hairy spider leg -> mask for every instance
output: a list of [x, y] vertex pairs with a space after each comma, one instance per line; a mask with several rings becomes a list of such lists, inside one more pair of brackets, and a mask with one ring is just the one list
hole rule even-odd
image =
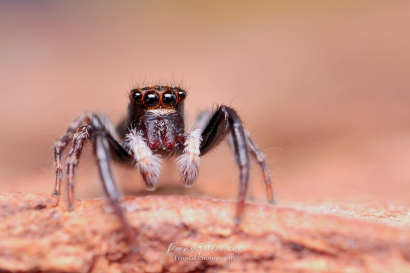
[[98, 128], [92, 125], [88, 124], [82, 126], [77, 129], [72, 139], [72, 146], [69, 151], [67, 158], [66, 166], [67, 170], [67, 201], [69, 210], [73, 210], [75, 205], [75, 200], [74, 196], [75, 190], [75, 172], [81, 156], [85, 141], [88, 139], [92, 142], [91, 133], [96, 134], [97, 131], [99, 135], [100, 134], [104, 133], [110, 144], [109, 148], [111, 152], [113, 160], [119, 163], [126, 163], [131, 162], [134, 160], [123, 147], [107, 132], [104, 129]]
[[272, 180], [270, 172], [264, 155], [258, 148], [251, 139], [249, 133], [246, 129], [245, 131], [246, 141], [251, 155], [255, 160], [256, 162], [260, 167], [261, 168], [264, 181], [266, 188], [266, 192], [268, 201], [272, 204], [276, 204], [276, 199], [272, 186]]
[[125, 236], [132, 246], [136, 246], [135, 238], [120, 206], [121, 196], [112, 177], [111, 169], [107, 160], [111, 159], [119, 163], [128, 163], [133, 162], [134, 158], [115, 140], [112, 134], [116, 134], [113, 130], [114, 128], [107, 118], [103, 116], [98, 116], [90, 112], [85, 112], [74, 121], [70, 123], [66, 133], [54, 146], [56, 171], [56, 179], [53, 192], [54, 195], [61, 195], [61, 181], [62, 175], [61, 156], [70, 141], [72, 141], [72, 146], [67, 157], [67, 180], [68, 208], [73, 210], [74, 204], [75, 170], [81, 155], [84, 144], [87, 139], [91, 141], [96, 159], [101, 179], [102, 179], [104, 191], [114, 212], [119, 220]]
[[249, 157], [249, 148], [247, 144], [245, 132], [240, 119], [235, 110], [227, 106], [222, 105], [218, 107], [206, 126], [202, 133], [202, 141], [200, 147], [201, 156], [205, 155], [209, 151], [230, 133], [232, 137], [232, 141], [235, 159], [240, 171], [240, 179], [239, 194], [236, 212], [236, 223], [238, 225], [243, 214], [245, 202], [249, 181], [250, 162]]
[[85, 140], [89, 139], [89, 135], [88, 130], [89, 125], [85, 125], [77, 129], [72, 139], [72, 146], [69, 151], [67, 158], [66, 164], [67, 172], [67, 194], [68, 210], [74, 210], [74, 202], [75, 202], [74, 198], [75, 176], [75, 171], [79, 161], [84, 145]]
[[212, 115], [212, 111], [210, 110], [205, 110], [200, 113], [196, 119], [195, 123], [194, 124], [194, 129], [199, 129], [202, 131], [203, 131], [210, 119]]
[[[272, 178], [264, 155], [252, 140], [248, 131], [244, 129], [246, 140], [249, 150], [251, 156], [261, 168], [263, 178], [266, 188], [266, 192], [269, 203], [274, 204], [276, 203], [276, 199], [275, 195], [273, 191], [272, 182]], [[194, 128], [197, 128], [204, 131], [207, 121], [208, 123], [212, 115], [212, 111], [202, 111], [198, 117]], [[235, 149], [233, 144], [232, 139], [228, 134], [226, 138], [230, 144], [230, 145], [233, 150]]]
[[87, 139], [91, 141], [99, 172], [103, 185], [104, 192], [107, 197], [112, 208], [119, 221], [125, 236], [132, 246], [136, 247], [136, 240], [121, 208], [121, 196], [119, 191], [113, 178], [109, 161], [111, 159], [119, 163], [128, 163], [133, 162], [134, 158], [106, 131], [100, 128], [96, 128], [92, 125], [88, 124], [82, 126], [77, 129], [72, 139], [73, 145], [69, 152], [67, 160], [67, 181], [68, 207], [71, 211], [74, 207], [74, 189], [75, 185], [74, 181], [76, 168], [78, 164], [84, 144]]
[[121, 195], [113, 178], [109, 160], [112, 159], [117, 162], [123, 163], [128, 162], [132, 162], [134, 159], [112, 136], [105, 131], [101, 130], [91, 131], [91, 141], [93, 146], [93, 150], [97, 161], [98, 168], [103, 184], [104, 191], [109, 200], [111, 206], [119, 221], [125, 236], [128, 241], [128, 243], [136, 249], [137, 243], [132, 230], [126, 219], [121, 206]]
[[54, 145], [54, 151], [55, 173], [55, 182], [52, 194], [57, 196], [61, 195], [62, 168], [62, 161], [61, 163], [62, 154], [78, 128], [85, 124], [91, 124], [97, 128], [104, 128], [105, 130], [109, 130], [111, 134], [115, 136], [116, 134], [114, 130], [113, 131], [114, 127], [107, 117], [103, 116], [99, 116], [94, 114], [90, 112], [86, 112], [81, 114], [77, 119], [70, 123], [66, 132]]
[[[259, 149], [250, 137], [250, 134], [248, 130], [244, 129], [244, 130], [246, 137], [247, 144], [250, 152], [250, 154], [255, 161], [260, 167], [262, 172], [263, 180], [265, 184], [266, 193], [268, 202], [273, 205], [276, 204], [276, 197], [273, 191], [271, 174], [268, 167], [265, 156]], [[226, 139], [229, 144], [232, 149], [233, 147], [232, 143], [232, 139], [231, 137], [227, 137]]]

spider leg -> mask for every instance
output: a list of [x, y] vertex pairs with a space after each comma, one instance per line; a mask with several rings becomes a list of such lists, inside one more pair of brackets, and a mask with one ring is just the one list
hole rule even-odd
[[67, 182], [68, 204], [69, 210], [74, 209], [74, 185], [75, 172], [85, 142], [88, 138], [91, 141], [96, 159], [100, 176], [103, 183], [104, 192], [108, 199], [111, 206], [119, 221], [127, 241], [133, 246], [137, 245], [131, 229], [127, 221], [121, 208], [121, 196], [119, 191], [113, 178], [109, 162], [110, 158], [119, 163], [128, 163], [134, 160], [130, 154], [106, 131], [95, 127], [92, 125], [83, 125], [76, 130], [72, 140], [73, 144], [68, 155], [67, 162]]
[[61, 191], [62, 169], [62, 161], [61, 163], [62, 154], [78, 128], [85, 124], [90, 124], [97, 128], [102, 128], [106, 130], [110, 131], [111, 134], [115, 136], [115, 131], [112, 129], [114, 128], [105, 116], [99, 116], [94, 114], [90, 112], [86, 112], [81, 115], [75, 120], [69, 124], [68, 128], [65, 134], [55, 143], [54, 148], [55, 174], [55, 182], [52, 193], [57, 196], [61, 195]]
[[85, 141], [88, 139], [92, 141], [91, 135], [97, 133], [102, 134], [104, 133], [110, 145], [109, 144], [110, 155], [113, 160], [119, 163], [127, 163], [133, 160], [126, 150], [113, 138], [110, 134], [103, 130], [95, 127], [91, 125], [83, 125], [77, 129], [72, 139], [72, 146], [68, 154], [67, 159], [66, 165], [67, 171], [67, 193], [68, 209], [70, 210], [74, 209], [74, 201], [75, 173], [76, 169], [79, 162], [84, 145]]
[[249, 152], [249, 148], [246, 139], [246, 135], [241, 121], [235, 110], [226, 106], [219, 106], [202, 133], [202, 141], [200, 145], [200, 156], [204, 155], [214, 147], [230, 133], [232, 137], [232, 144], [237, 165], [238, 165], [240, 173], [240, 179], [239, 196], [236, 211], [236, 223], [238, 224], [243, 214], [245, 202], [249, 181], [249, 171], [250, 167]]
[[[135, 247], [137, 244], [131, 228], [129, 225], [121, 208], [121, 195], [113, 178], [110, 166], [109, 160], [113, 159], [120, 162], [131, 162], [133, 159], [111, 135], [104, 131], [100, 130], [95, 130], [92, 134], [90, 139], [92, 143], [94, 153], [96, 157], [98, 167], [101, 178], [103, 182], [104, 191], [109, 200], [110, 204], [120, 223], [126, 238], [131, 245]], [[116, 151], [116, 155], [114, 157], [112, 151]]]
[[246, 129], [245, 131], [246, 141], [251, 155], [255, 160], [258, 165], [260, 166], [265, 184], [266, 188], [266, 192], [268, 201], [272, 204], [276, 204], [276, 198], [273, 192], [272, 185], [272, 180], [270, 172], [266, 162], [265, 156], [264, 155], [258, 148], [251, 139], [249, 133]]
[[202, 131], [203, 131], [210, 119], [212, 115], [212, 111], [210, 110], [205, 110], [200, 113], [196, 119], [195, 124], [194, 122], [194, 127], [195, 129], [199, 129]]
[[68, 154], [67, 159], [66, 165], [67, 171], [67, 194], [68, 210], [74, 210], [74, 203], [75, 171], [79, 161], [84, 145], [85, 140], [89, 138], [88, 130], [89, 125], [85, 125], [77, 129], [77, 130], [73, 137], [72, 142], [72, 146]]

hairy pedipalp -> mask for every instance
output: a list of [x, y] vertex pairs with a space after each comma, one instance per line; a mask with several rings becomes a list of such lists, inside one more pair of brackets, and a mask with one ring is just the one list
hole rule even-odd
[[156, 189], [161, 170], [161, 166], [163, 161], [160, 155], [154, 154], [151, 149], [147, 146], [146, 141], [140, 133], [137, 133], [136, 129], [131, 129], [129, 134], [126, 135], [125, 143], [128, 148], [132, 153], [134, 157], [136, 162], [136, 166], [139, 168], [143, 178], [148, 190], [152, 191]]
[[200, 129], [196, 129], [187, 134], [186, 140], [184, 144], [185, 147], [182, 155], [178, 158], [177, 162], [180, 168], [181, 177], [183, 182], [186, 187], [192, 187], [196, 180], [201, 159], [200, 158], [200, 145], [202, 140], [201, 131]]

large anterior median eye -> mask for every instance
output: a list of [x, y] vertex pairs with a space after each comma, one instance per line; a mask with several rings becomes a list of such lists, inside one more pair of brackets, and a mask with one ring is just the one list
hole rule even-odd
[[162, 96], [162, 102], [167, 106], [171, 106], [175, 105], [176, 100], [176, 96], [172, 91], [169, 91], [165, 92]]
[[156, 92], [150, 91], [152, 92], [147, 92], [144, 96], [144, 103], [149, 107], [154, 107], [158, 105], [159, 101], [159, 96]]

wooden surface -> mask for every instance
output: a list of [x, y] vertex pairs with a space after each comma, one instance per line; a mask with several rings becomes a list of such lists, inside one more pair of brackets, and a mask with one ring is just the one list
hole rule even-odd
[[[244, 220], [238, 228], [233, 225], [235, 202], [175, 196], [126, 197], [123, 203], [123, 207], [137, 237], [138, 251], [133, 252], [124, 240], [115, 217], [110, 211], [104, 200], [79, 200], [74, 211], [67, 211], [64, 202], [53, 196], [15, 193], [0, 194], [0, 271], [23, 272], [234, 272], [410, 272], [410, 217], [408, 208], [387, 206], [383, 207], [361, 206], [340, 207], [327, 204], [305, 208], [301, 204], [296, 208], [265, 205], [247, 204]], [[193, 259], [185, 261], [177, 259]]]

